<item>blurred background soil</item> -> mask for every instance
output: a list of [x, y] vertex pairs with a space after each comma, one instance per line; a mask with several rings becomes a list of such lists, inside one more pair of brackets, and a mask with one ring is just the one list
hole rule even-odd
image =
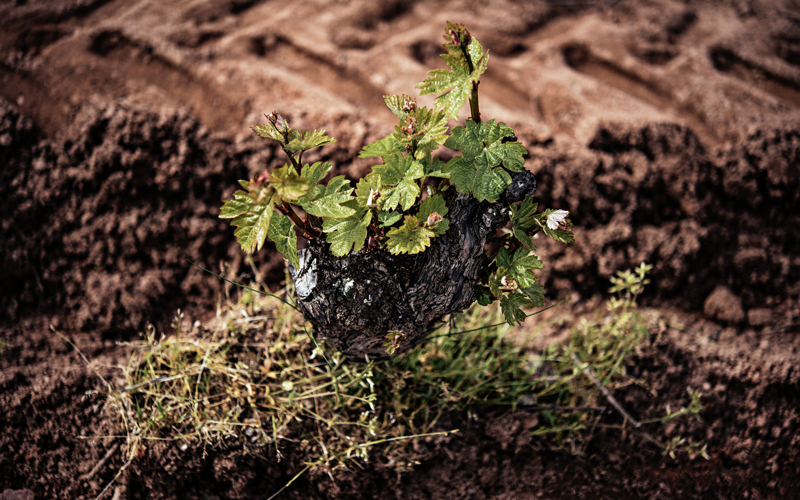
[[[792, 498], [800, 484], [800, 91], [800, 4], [797, 0], [441, 1], [112, 0], [18, 0], [0, 3], [0, 305], [0, 338], [7, 343], [0, 355], [0, 498], [94, 498], [123, 462], [120, 452], [93, 473], [113, 441], [81, 438], [116, 432], [104, 417], [100, 382], [49, 326], [67, 334], [111, 379], [130, 352], [115, 342], [135, 339], [148, 321], [165, 331], [178, 307], [192, 320], [212, 316], [223, 286], [186, 259], [244, 280], [250, 272], [226, 222], [217, 219], [221, 199], [235, 191], [237, 180], [284, 163], [274, 146], [248, 129], [277, 109], [297, 128], [326, 128], [339, 142], [308, 155], [308, 161], [326, 160], [354, 180], [377, 162], [355, 158], [362, 145], [392, 131], [395, 119], [382, 103], [382, 94], [412, 94], [428, 70], [444, 65], [438, 56], [446, 21], [464, 23], [492, 54], [480, 87], [482, 112], [511, 126], [530, 153], [526, 167], [539, 177], [538, 199], [544, 206], [571, 210], [577, 244], [567, 247], [542, 241], [543, 282], [551, 299], [569, 298], [568, 314], [579, 314], [595, 296], [605, 296], [610, 275], [645, 261], [654, 265], [652, 283], [641, 300], [661, 319], [662, 336], [654, 337], [633, 369], [659, 393], [658, 401], [685, 401], [688, 384], [704, 393], [704, 422], [681, 423], [680, 433], [708, 443], [711, 460], [671, 460], [631, 436], [600, 432], [581, 459], [529, 438], [533, 415], [487, 411], [478, 421], [450, 416], [462, 434], [427, 444], [430, 459], [401, 476], [372, 464], [361, 471], [303, 477], [284, 498]], [[156, 445], [119, 480], [118, 498], [263, 498], [278, 490], [302, 466], [298, 456], [277, 464], [272, 456], [244, 456], [234, 447], [210, 450], [206, 460], [171, 445]], [[284, 280], [284, 260], [269, 244], [255, 259], [259, 273], [273, 290]], [[646, 391], [631, 388], [620, 397], [641, 416], [663, 414]]]

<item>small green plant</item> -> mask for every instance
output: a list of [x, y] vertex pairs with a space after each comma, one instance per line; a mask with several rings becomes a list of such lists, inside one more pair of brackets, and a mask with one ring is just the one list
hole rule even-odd
[[[323, 131], [294, 130], [277, 111], [267, 115], [267, 123], [252, 128], [257, 134], [278, 142], [290, 160], [286, 165], [247, 181], [240, 181], [241, 189], [223, 203], [220, 216], [237, 228], [234, 233], [244, 252], [259, 251], [268, 237], [295, 268], [300, 268], [296, 230], [304, 238], [319, 238], [324, 234], [333, 255], [340, 257], [358, 251], [387, 251], [393, 254], [418, 254], [430, 247], [431, 240], [446, 233], [450, 227], [445, 193], [452, 188], [481, 202], [496, 202], [512, 182], [511, 174], [523, 171], [526, 151], [511, 128], [496, 120], [483, 121], [480, 114], [478, 88], [481, 75], [487, 70], [489, 54], [463, 26], [448, 23], [442, 57], [449, 68], [429, 71], [426, 79], [418, 85], [422, 95], [438, 94], [433, 110], [419, 105], [408, 95], [384, 96], [385, 104], [399, 120], [394, 132], [362, 149], [360, 158], [382, 157], [383, 164], [377, 165], [353, 187], [342, 175], [331, 178], [326, 185], [321, 183], [333, 167], [327, 162], [303, 164], [303, 154], [308, 150], [336, 142]], [[541, 212], [531, 196], [527, 196], [511, 205], [511, 230], [498, 240], [498, 253], [488, 256], [477, 298], [482, 306], [499, 300], [506, 321], [513, 325], [525, 318], [522, 307], [543, 306], [544, 291], [533, 271], [543, 267], [531, 237], [540, 231], [560, 242], [574, 242], [568, 211], [548, 209]], [[472, 117], [448, 132], [448, 119], [458, 119], [459, 110], [468, 99]], [[442, 146], [462, 153], [446, 163], [433, 154]], [[308, 217], [302, 219], [295, 209], [302, 209]]]
[[[552, 435], [561, 446], [569, 445], [572, 452], [582, 453], [591, 437], [591, 430], [597, 427], [615, 428], [640, 434], [645, 439], [662, 448], [664, 454], [675, 458], [676, 452], [684, 452], [692, 456], [698, 455], [708, 459], [705, 446], [678, 436], [665, 444], [641, 429], [646, 424], [664, 424], [675, 418], [690, 416], [698, 418], [702, 408], [699, 392], [686, 388], [691, 400], [688, 406], [673, 411], [668, 403], [664, 417], [637, 421], [625, 412], [611, 395], [611, 391], [639, 382], [627, 375], [627, 368], [640, 342], [649, 336], [647, 325], [637, 307], [636, 300], [650, 280], [646, 277], [653, 266], [643, 263], [635, 269], [617, 272], [611, 279], [610, 293], [614, 294], [607, 303], [607, 314], [597, 313], [594, 318], [581, 320], [573, 329], [571, 337], [564, 344], [551, 346], [544, 351], [536, 369], [538, 373], [554, 372], [560, 374], [542, 395], [556, 397], [556, 406], [601, 405], [601, 396], [620, 412], [625, 420], [622, 425], [601, 424], [585, 413], [558, 413], [542, 412], [549, 424], [533, 431], [536, 435]], [[590, 391], [593, 386], [600, 389], [600, 393]], [[576, 396], [590, 394], [585, 400]]]

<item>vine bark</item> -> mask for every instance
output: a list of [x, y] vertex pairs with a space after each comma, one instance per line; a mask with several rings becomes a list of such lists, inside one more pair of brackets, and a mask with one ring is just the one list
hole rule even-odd
[[425, 340], [427, 334], [441, 324], [447, 315], [464, 310], [474, 302], [480, 273], [487, 263], [484, 247], [488, 240], [509, 221], [509, 205], [535, 193], [536, 177], [528, 171], [512, 174], [512, 183], [496, 203], [478, 202], [471, 196], [458, 193], [452, 188], [445, 192], [450, 228], [445, 234], [431, 240], [431, 247], [416, 255], [393, 255], [382, 249], [363, 250], [339, 258], [330, 253], [327, 242], [320, 238], [310, 240], [307, 248], [300, 250], [300, 270], [289, 264], [290, 274], [295, 285], [298, 307], [313, 326], [316, 334], [353, 361], [382, 360], [389, 358], [382, 344], [389, 331], [402, 332], [405, 336], [394, 355], [402, 354]]

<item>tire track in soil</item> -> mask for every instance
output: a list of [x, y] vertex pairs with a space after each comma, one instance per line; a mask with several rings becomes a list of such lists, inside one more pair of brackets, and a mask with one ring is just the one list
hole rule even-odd
[[723, 46], [714, 46], [709, 51], [709, 56], [715, 69], [724, 74], [730, 75], [756, 87], [791, 105], [796, 108], [800, 106], [800, 83], [787, 76], [779, 75], [739, 55], [734, 51]]
[[[71, 105], [88, 101], [100, 91], [110, 97], [120, 97], [147, 90], [147, 97], [155, 108], [172, 107], [189, 107], [202, 123], [215, 130], [236, 132], [241, 128], [245, 113], [242, 106], [228, 98], [224, 93], [209, 82], [197, 78], [156, 51], [150, 44], [132, 39], [121, 31], [110, 29], [99, 31], [88, 37], [75, 37], [58, 41], [45, 51], [44, 56], [53, 69], [46, 74], [51, 78], [26, 90], [33, 102], [50, 101], [54, 109], [65, 109], [65, 115]], [[36, 120], [38, 124], [51, 133], [58, 129], [46, 121]], [[39, 119], [47, 118], [46, 114], [39, 112]]]
[[621, 68], [612, 62], [603, 59], [592, 53], [590, 49], [581, 43], [571, 43], [562, 47], [562, 53], [565, 63], [571, 68], [650, 105], [663, 112], [675, 116], [677, 120], [684, 123], [691, 128], [706, 147], [720, 145], [721, 139], [717, 133], [699, 116], [691, 110], [674, 104], [674, 100], [670, 97], [669, 92], [663, 90], [659, 86]]
[[370, 116], [385, 112], [383, 97], [386, 91], [370, 84], [368, 78], [355, 70], [339, 64], [322, 54], [316, 53], [295, 43], [288, 37], [282, 34], [274, 34], [269, 36], [251, 37], [249, 50], [253, 55], [263, 58], [269, 63], [288, 71], [306, 80], [307, 84], [297, 86], [306, 88], [317, 87], [340, 98], [357, 107], [363, 107]]
[[27, 73], [13, 70], [0, 63], [0, 96], [14, 103], [38, 125], [48, 137], [54, 137], [58, 131], [67, 127], [70, 122], [69, 104], [58, 98], [54, 99], [47, 89], [47, 84], [41, 82], [34, 76]]

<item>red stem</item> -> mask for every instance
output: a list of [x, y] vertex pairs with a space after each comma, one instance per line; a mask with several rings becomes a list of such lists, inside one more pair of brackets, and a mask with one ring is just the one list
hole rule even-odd
[[282, 212], [283, 210], [295, 224], [298, 227], [310, 238], [315, 238], [320, 236], [320, 232], [316, 229], [310, 226], [299, 217], [291, 206], [291, 205], [284, 201], [282, 207]]

